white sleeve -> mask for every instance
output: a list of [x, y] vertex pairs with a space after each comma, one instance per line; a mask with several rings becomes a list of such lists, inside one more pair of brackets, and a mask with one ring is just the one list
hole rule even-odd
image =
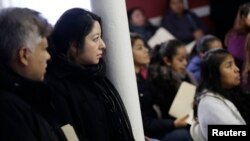
[[[200, 125], [202, 134], [203, 134], [206, 139], [207, 139], [208, 127], [208, 125], [218, 125], [222, 124], [226, 125], [231, 124], [237, 124], [235, 125], [245, 124], [242, 120], [237, 117], [229, 106], [223, 102], [224, 101], [215, 97], [207, 96], [203, 98], [202, 99], [199, 104], [198, 109], [198, 118]], [[234, 105], [232, 103], [231, 106], [234, 106], [233, 109], [236, 110], [235, 113], [239, 113], [238, 112]]]

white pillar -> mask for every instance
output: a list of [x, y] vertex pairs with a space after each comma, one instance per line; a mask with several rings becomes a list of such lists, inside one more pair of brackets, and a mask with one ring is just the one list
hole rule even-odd
[[0, 8], [3, 8], [17, 6], [21, 6], [21, 0], [0, 0]]
[[107, 68], [107, 74], [110, 79], [113, 83], [119, 92], [127, 110], [129, 116], [133, 131], [134, 136], [136, 141], [145, 141], [143, 131], [139, 101], [136, 80], [133, 60], [131, 44], [130, 40], [128, 24], [126, 8], [125, 4], [125, 0], [91, 0], [91, 8], [93, 12], [102, 17], [103, 36], [107, 47], [107, 54], [106, 58]]
[[6, 7], [7, 6], [8, 6], [9, 1], [0, 0], [0, 7], [1, 9]]

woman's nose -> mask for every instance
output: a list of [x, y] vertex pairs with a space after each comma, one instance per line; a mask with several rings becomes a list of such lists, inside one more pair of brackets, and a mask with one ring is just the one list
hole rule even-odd
[[100, 44], [100, 49], [106, 49], [106, 45], [101, 37], [100, 41], [101, 39]]

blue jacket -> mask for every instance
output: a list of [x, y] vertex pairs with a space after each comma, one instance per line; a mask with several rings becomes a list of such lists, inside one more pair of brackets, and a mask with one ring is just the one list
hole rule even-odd
[[187, 67], [187, 70], [192, 73], [195, 78], [197, 81], [198, 83], [200, 80], [200, 72], [201, 58], [197, 55], [193, 57], [190, 61]]

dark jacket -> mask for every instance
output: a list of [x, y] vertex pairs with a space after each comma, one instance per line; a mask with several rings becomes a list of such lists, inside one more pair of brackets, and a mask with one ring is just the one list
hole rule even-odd
[[147, 23], [143, 26], [137, 26], [130, 24], [129, 23], [129, 28], [130, 32], [133, 32], [139, 34], [141, 36], [142, 36], [143, 39], [146, 44], [147, 44], [148, 40], [153, 36], [158, 28], [159, 27], [157, 27], [153, 25], [149, 22], [145, 22]]
[[154, 89], [147, 80], [143, 79], [141, 75], [138, 74], [136, 75], [137, 79], [138, 92], [139, 96], [140, 104], [142, 116], [143, 125], [145, 134], [146, 136], [155, 138], [160, 139], [168, 132], [173, 131], [171, 130], [175, 129], [174, 124], [174, 120], [172, 119], [162, 119], [159, 117], [158, 117], [156, 112], [153, 108], [153, 104], [154, 106], [157, 102], [156, 101], [156, 93], [154, 93]]
[[185, 9], [182, 16], [178, 16], [178, 15], [171, 11], [167, 11], [162, 20], [161, 26], [165, 28], [171, 33], [175, 36], [174, 37], [181, 41], [185, 43], [189, 43], [194, 40], [193, 33], [195, 30], [200, 29], [205, 33], [207, 32], [207, 28], [201, 21], [193, 12], [186, 10]]
[[6, 66], [0, 65], [0, 121], [0, 141], [21, 141], [19, 140], [27, 141], [66, 141], [66, 139], [60, 128], [59, 124], [56, 124], [56, 117], [50, 103], [50, 96], [45, 86], [40, 82], [34, 82], [26, 79], [18, 75]]
[[132, 130], [130, 124], [125, 108], [119, 95], [115, 88], [105, 76], [105, 65], [102, 60], [98, 65], [86, 66], [78, 66], [74, 64], [69, 61], [63, 56], [58, 56], [54, 55], [52, 62], [49, 66], [48, 75], [46, 76], [46, 80], [49, 86], [52, 88], [55, 95], [54, 104], [61, 117], [61, 124], [65, 124], [65, 122], [70, 122], [73, 126], [80, 140], [101, 141], [133, 141], [134, 139], [132, 134]]
[[196, 85], [196, 82], [192, 75], [188, 72], [184, 75], [183, 76], [171, 71], [171, 69], [164, 66], [161, 66], [158, 71], [158, 75], [154, 76], [154, 78], [151, 78], [151, 83], [155, 88], [158, 95], [157, 100], [159, 106], [162, 112], [162, 117], [165, 118], [173, 118], [168, 113], [170, 109], [171, 105], [182, 82], [185, 81]]

